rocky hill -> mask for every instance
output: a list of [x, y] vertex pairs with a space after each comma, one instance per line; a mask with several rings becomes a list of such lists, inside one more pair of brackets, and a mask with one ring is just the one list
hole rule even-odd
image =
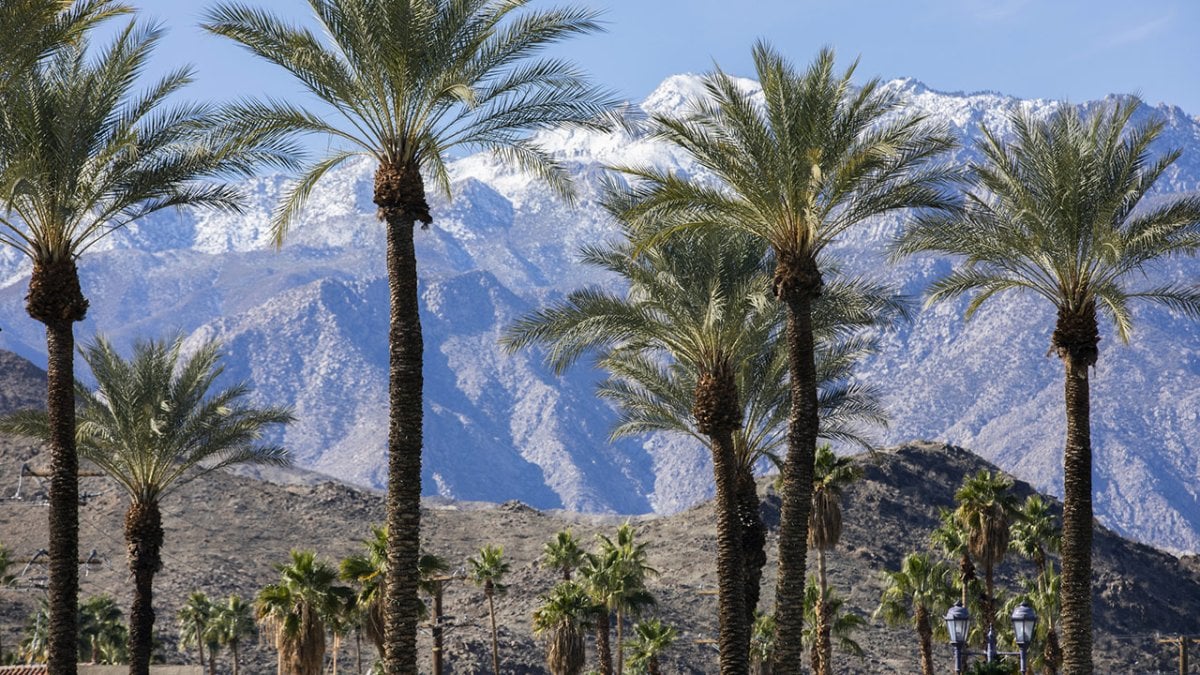
[[[175, 647], [174, 614], [192, 589], [220, 597], [236, 592], [248, 597], [276, 578], [272, 566], [284, 560], [290, 548], [312, 549], [331, 561], [357, 551], [370, 525], [384, 519], [382, 495], [306, 472], [290, 470], [273, 473], [270, 481], [222, 473], [194, 481], [164, 502], [164, 568], [156, 580], [157, 624], [169, 662], [188, 661]], [[848, 597], [851, 610], [868, 617], [878, 603], [881, 570], [894, 568], [905, 553], [924, 548], [940, 507], [948, 506], [965, 475], [992, 465], [962, 448], [929, 443], [911, 443], [858, 458], [866, 477], [846, 491], [844, 539], [829, 561], [832, 583]], [[1170, 652], [1154, 640], [1156, 633], [1200, 632], [1200, 563], [1124, 539], [1097, 525], [1094, 582], [1099, 672], [1129, 674], [1174, 668]], [[622, 523], [622, 517], [537, 510], [516, 501], [498, 505], [430, 499], [422, 513], [424, 547], [460, 565], [486, 543], [501, 545], [512, 565], [510, 592], [499, 601], [504, 673], [542, 673], [542, 644], [531, 634], [530, 619], [539, 597], [556, 582], [556, 574], [537, 565], [541, 547], [556, 531], [569, 527], [585, 541]], [[660, 604], [655, 612], [682, 632], [664, 667], [667, 673], [715, 673], [715, 654], [706, 642], [716, 631], [715, 537], [711, 505], [705, 503], [677, 514], [632, 517], [658, 575], [649, 583]], [[120, 528], [126, 501], [114, 484], [102, 478], [83, 478], [82, 488], [89, 496], [80, 509], [80, 549], [97, 551], [101, 563], [87, 567], [81, 579], [83, 596], [110, 592], [127, 608], [130, 595]], [[23, 559], [46, 545], [45, 494], [36, 482], [23, 484], [20, 500], [13, 499], [20, 465], [44, 466], [48, 459], [27, 442], [0, 436], [0, 540]], [[457, 627], [447, 640], [453, 673], [489, 672], [486, 606], [479, 588], [452, 583], [445, 604]], [[838, 655], [837, 672], [911, 674], [918, 669], [914, 634], [872, 621], [858, 638], [866, 653], [863, 661]], [[0, 643], [7, 649], [18, 642], [20, 628], [42, 592], [35, 587], [45, 570], [35, 564], [13, 588], [0, 589]], [[39, 389], [38, 372], [14, 359], [0, 356], [0, 402]], [[251, 673], [273, 672], [272, 652], [262, 644], [250, 649]], [[773, 560], [778, 501], [764, 481], [764, 515], [771, 526], [770, 555]], [[1001, 568], [1002, 583], [1011, 588], [1028, 567], [1011, 557]], [[341, 672], [355, 672], [353, 643], [341, 649]], [[769, 604], [774, 580], [773, 563], [764, 578], [764, 600]], [[940, 670], [949, 668], [949, 647], [936, 647]], [[1034, 489], [1021, 481], [1015, 490], [1023, 497]], [[428, 637], [422, 633], [421, 648], [428, 655]]]

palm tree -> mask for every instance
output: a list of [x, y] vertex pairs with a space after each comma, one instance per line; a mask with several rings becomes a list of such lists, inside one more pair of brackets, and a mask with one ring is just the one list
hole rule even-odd
[[608, 562], [604, 565], [613, 573], [608, 576], [618, 581], [615, 591], [608, 596], [607, 604], [615, 615], [617, 647], [616, 675], [622, 675], [624, 663], [624, 619], [629, 612], [636, 613], [642, 609], [654, 604], [654, 599], [645, 588], [645, 580], [648, 575], [657, 574], [657, 570], [649, 566], [645, 543], [635, 543], [635, 528], [627, 521], [618, 527], [616, 540], [598, 533], [599, 555]]
[[964, 607], [971, 608], [975, 599], [970, 590], [977, 587], [976, 568], [971, 556], [967, 533], [956, 517], [955, 510], [939, 508], [939, 524], [930, 534], [931, 543], [942, 550], [949, 559], [957, 563], [959, 571], [957, 583], [961, 597], [960, 601]]
[[433, 675], [442, 675], [444, 655], [443, 642], [444, 633], [443, 616], [443, 597], [446, 584], [457, 577], [449, 575], [450, 565], [447, 560], [434, 554], [422, 553], [418, 561], [419, 588], [422, 593], [429, 595], [432, 601], [432, 609], [429, 621], [432, 640]]
[[1030, 650], [1030, 672], [1039, 667], [1045, 675], [1056, 675], [1060, 672], [1062, 653], [1058, 637], [1058, 629], [1061, 610], [1061, 576], [1051, 568], [1047, 569], [1046, 574], [1034, 581], [1024, 579], [1024, 594], [1013, 594], [1004, 605], [1000, 614], [1010, 615], [1020, 602], [1025, 601], [1036, 611], [1038, 619], [1035, 629], [1034, 641], [1042, 646], [1040, 651]]
[[750, 646], [750, 657], [753, 675], [771, 675], [773, 671], [772, 667], [776, 635], [776, 626], [773, 614], [757, 612], [752, 628]]
[[930, 554], [912, 553], [904, 557], [898, 570], [884, 572], [885, 585], [875, 617], [884, 619], [889, 625], [896, 626], [909, 623], [915, 628], [918, 637], [922, 675], [933, 675], [932, 640], [935, 630], [941, 627], [940, 617], [955, 600], [955, 594], [949, 582], [952, 571], [946, 564], [931, 559]]
[[[79, 382], [75, 396], [81, 402], [75, 441], [78, 452], [121, 486], [131, 499], [125, 518], [125, 535], [134, 590], [130, 619], [130, 672], [139, 675], [148, 673], [152, 647], [154, 576], [161, 567], [161, 551], [164, 537], [160, 504], [171, 491], [199, 476], [229, 466], [241, 464], [287, 465], [287, 452], [280, 447], [258, 444], [263, 431], [268, 425], [288, 423], [295, 418], [283, 408], [256, 408], [243, 401], [249, 390], [240, 384], [210, 394], [209, 389], [223, 371], [219, 346], [210, 342], [199, 347], [190, 357], [181, 358], [182, 340], [136, 342], [131, 360], [124, 359], [100, 336], [81, 352], [99, 386], [93, 392]], [[26, 411], [0, 419], [0, 431], [49, 440], [54, 430], [45, 411]]]
[[640, 621], [634, 625], [634, 638], [630, 641], [629, 646], [631, 651], [630, 664], [639, 673], [644, 671], [648, 675], [660, 675], [660, 656], [677, 639], [678, 633], [673, 627], [662, 623], [659, 619], [650, 619], [645, 621]]
[[533, 57], [543, 47], [600, 29], [594, 13], [573, 8], [529, 13], [524, 0], [309, 0], [324, 39], [281, 18], [246, 5], [225, 3], [209, 11], [205, 28], [240, 43], [256, 55], [283, 68], [337, 114], [337, 123], [284, 102], [247, 102], [229, 116], [232, 129], [251, 138], [282, 140], [294, 133], [327, 135], [338, 143], [337, 149], [310, 166], [288, 191], [274, 218], [277, 245], [282, 243], [290, 223], [321, 176], [351, 157], [365, 155], [377, 162], [374, 199], [387, 232], [386, 264], [390, 293], [390, 329], [388, 525], [392, 533], [385, 610], [387, 630], [386, 672], [415, 672], [419, 599], [414, 570], [419, 553], [422, 422], [422, 346], [413, 227], [418, 221], [425, 228], [434, 221], [426, 199], [426, 175], [447, 195], [451, 183], [444, 160], [451, 152], [484, 148], [543, 178], [564, 196], [570, 194], [564, 168], [527, 137], [528, 132], [564, 124], [596, 129], [607, 127], [608, 95], [588, 84], [571, 63], [560, 59]]
[[1060, 551], [1062, 533], [1048, 501], [1038, 494], [1029, 495], [1021, 507], [1015, 521], [1012, 525], [1010, 546], [1013, 551], [1032, 561], [1037, 571], [1039, 581], [1049, 573], [1053, 573], [1053, 564], [1049, 556]]
[[187, 600], [177, 613], [177, 625], [179, 633], [179, 647], [181, 652], [194, 643], [197, 647], [199, 664], [203, 670], [205, 663], [205, 657], [204, 650], [206, 642], [205, 637], [215, 609], [214, 605], [203, 592], [195, 591], [189, 595]]
[[933, 162], [955, 143], [949, 133], [926, 123], [922, 117], [901, 112], [901, 99], [874, 79], [853, 91], [850, 82], [854, 66], [836, 75], [832, 50], [823, 50], [803, 74], [763, 42], [755, 45], [753, 56], [762, 91], [761, 100], [720, 70], [704, 78], [706, 100], [695, 102], [685, 118], [654, 117], [658, 135], [691, 155], [707, 175], [688, 177], [650, 167], [622, 167], [635, 181], [636, 205], [626, 216], [643, 230], [640, 239], [647, 244], [684, 230], [700, 227], [746, 231], [772, 247], [775, 265], [773, 292], [786, 308], [791, 400], [780, 537], [780, 563], [776, 600], [779, 640], [775, 658], [780, 673], [800, 671], [807, 537], [814, 456], [819, 429], [812, 309], [823, 288], [822, 266], [828, 246], [847, 230], [869, 218], [910, 208], [938, 209], [950, 204], [942, 188], [952, 170]]
[[959, 525], [967, 536], [967, 544], [972, 557], [984, 570], [984, 593], [981, 605], [983, 620], [981, 627], [985, 636], [994, 626], [996, 605], [994, 578], [994, 569], [1003, 559], [1009, 547], [1010, 535], [1010, 524], [1017, 514], [1016, 498], [1011, 494], [1012, 480], [1004, 476], [982, 469], [974, 476], [968, 477], [955, 495], [958, 505], [954, 513]]
[[1092, 673], [1091, 546], [1093, 525], [1089, 369], [1098, 362], [1099, 312], [1112, 321], [1121, 340], [1128, 340], [1133, 325], [1128, 303], [1142, 299], [1160, 303], [1194, 318], [1200, 315], [1200, 291], [1179, 281], [1148, 288], [1134, 287], [1154, 265], [1172, 256], [1195, 253], [1200, 247], [1200, 196], [1184, 196], [1149, 206], [1142, 203], [1156, 181], [1180, 156], [1178, 149], [1153, 159], [1150, 148], [1165, 127], [1162, 119], [1130, 122], [1141, 102], [1131, 96], [1085, 114], [1065, 105], [1044, 121], [1021, 113], [1012, 115], [1014, 138], [1007, 144], [985, 127], [979, 150], [983, 159], [971, 167], [973, 181], [962, 210], [939, 217], [928, 217], [906, 231], [898, 243], [897, 253], [940, 252], [963, 258], [964, 264], [930, 286], [930, 303], [974, 293], [965, 315], [968, 319], [987, 299], [1010, 289], [1045, 298], [1058, 312], [1050, 346], [1063, 362], [1066, 439], [1064, 454], [1063, 591], [1062, 629], [1065, 671], [1085, 675]]
[[49, 656], [49, 632], [50, 614], [48, 602], [42, 598], [33, 614], [30, 618], [21, 642], [18, 646], [17, 656], [24, 660], [27, 665], [38, 663], [47, 663]]
[[383, 609], [387, 571], [388, 531], [385, 526], [371, 526], [372, 537], [363, 542], [366, 550], [364, 554], [354, 555], [342, 560], [339, 567], [339, 575], [342, 580], [357, 584], [356, 603], [364, 611], [363, 630], [367, 637], [375, 646], [380, 659], [384, 658], [385, 652]]
[[507, 586], [502, 583], [502, 579], [509, 571], [509, 563], [503, 559], [503, 547], [486, 545], [479, 550], [478, 558], [468, 558], [469, 571], [468, 576], [475, 584], [482, 587], [488, 602], [492, 642], [493, 674], [499, 675], [498, 635], [495, 614], [494, 598], [497, 594], [502, 595], [507, 591]]
[[190, 81], [189, 69], [176, 70], [140, 94], [131, 90], [162, 33], [158, 27], [144, 28], [131, 21], [108, 48], [92, 51], [83, 35], [54, 51], [50, 58], [12, 79], [0, 102], [0, 205], [0, 242], [26, 255], [33, 263], [26, 308], [30, 316], [46, 326], [48, 363], [47, 407], [51, 432], [50, 524], [51, 670], [70, 675], [77, 670], [66, 643], [74, 640], [77, 585], [78, 458], [75, 449], [74, 346], [73, 324], [84, 319], [89, 304], [80, 285], [76, 261], [98, 239], [160, 209], [191, 205], [239, 210], [242, 196], [228, 186], [203, 181], [227, 174], [245, 174], [256, 160], [270, 156], [241, 147], [244, 139], [213, 132], [214, 111], [208, 106], [165, 107], [165, 101]]
[[[845, 610], [845, 598], [832, 591], [827, 592], [823, 600], [815, 578], [806, 587], [804, 611], [807, 623], [803, 634], [804, 646], [808, 648], [812, 668], [815, 674], [825, 663], [833, 673], [831, 661], [832, 649], [829, 656], [819, 654], [819, 628], [821, 619], [817, 615], [817, 604], [823, 602], [828, 616], [831, 643], [836, 643], [839, 649], [860, 658], [864, 656], [862, 648], [853, 637], [853, 633], [867, 625], [866, 619], [858, 614]], [[776, 659], [776, 670], [778, 667], [778, 659]]]
[[255, 636], [257, 632], [251, 605], [247, 604], [239, 595], [231, 595], [223, 605], [216, 605], [210, 620], [210, 626], [214, 631], [220, 645], [229, 647], [231, 655], [233, 675], [239, 675], [240, 669], [239, 647], [245, 639]]
[[543, 603], [533, 614], [533, 630], [536, 635], [550, 634], [547, 648], [546, 663], [552, 675], [579, 675], [586, 663], [585, 644], [585, 633], [591, 622], [602, 609], [598, 607], [584, 587], [574, 581], [564, 580], [556, 585], [543, 599]]
[[817, 565], [817, 587], [818, 595], [814, 611], [817, 622], [815, 652], [819, 658], [819, 668], [815, 668], [816, 675], [832, 675], [831, 664], [832, 650], [831, 635], [833, 618], [828, 600], [828, 584], [826, 570], [826, 553], [836, 547], [842, 531], [841, 495], [845, 487], [862, 476], [862, 470], [851, 459], [835, 455], [829, 445], [823, 445], [817, 448], [814, 464], [813, 502], [808, 531], [808, 546], [816, 551]]
[[314, 552], [292, 550], [290, 564], [275, 566], [281, 574], [281, 581], [264, 587], [259, 593], [255, 605], [255, 617], [267, 638], [273, 642], [278, 652], [278, 671], [280, 675], [319, 675], [322, 671], [325, 652], [325, 632], [327, 621], [352, 595], [350, 589], [336, 585], [337, 573], [330, 565], [317, 559]]
[[572, 573], [583, 564], [585, 552], [579, 547], [579, 543], [569, 528], [556, 533], [555, 538], [547, 542], [543, 548], [543, 555], [541, 561], [544, 566], [561, 572], [563, 581], [571, 581]]
[[0, 35], [6, 35], [5, 49], [0, 52], [0, 96], [13, 82], [18, 80], [50, 53], [77, 40], [90, 29], [109, 18], [132, 11], [130, 6], [108, 0], [91, 0], [80, 2], [57, 0], [8, 0], [0, 5]]
[[116, 602], [110, 595], [92, 596], [80, 604], [79, 619], [79, 652], [81, 658], [86, 658], [93, 664], [112, 664], [124, 662], [126, 654], [124, 646], [128, 638], [128, 632], [125, 626], [123, 614]]

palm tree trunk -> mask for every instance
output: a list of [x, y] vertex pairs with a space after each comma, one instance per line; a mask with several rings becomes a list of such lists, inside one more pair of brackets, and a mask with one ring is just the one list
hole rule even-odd
[[1093, 671], [1092, 659], [1091, 562], [1093, 510], [1092, 505], [1092, 463], [1090, 439], [1090, 392], [1087, 366], [1077, 364], [1070, 355], [1065, 360], [1065, 396], [1067, 429], [1064, 459], [1064, 505], [1063, 510], [1061, 616], [1063, 671], [1076, 675], [1090, 675]]
[[597, 618], [595, 625], [597, 649], [600, 675], [613, 675], [613, 668], [611, 651], [609, 638], [610, 624], [609, 612], [605, 609], [600, 612]]
[[1050, 628], [1047, 633], [1045, 644], [1043, 651], [1043, 675], [1058, 675], [1061, 658], [1061, 652], [1056, 630], [1054, 628]]
[[442, 624], [443, 606], [443, 592], [442, 583], [438, 582], [433, 598], [433, 611], [431, 632], [433, 645], [432, 650], [433, 675], [443, 675], [443, 628]]
[[757, 486], [750, 466], [739, 463], [737, 474], [737, 490], [738, 516], [741, 527], [741, 555], [745, 593], [743, 601], [747, 627], [752, 627], [759, 600], [762, 575], [767, 561], [766, 548], [767, 529], [762, 519], [757, 491]]
[[616, 675], [623, 675], [623, 621], [624, 617], [622, 612], [619, 608], [616, 612], [616, 640], [617, 644], [616, 655]]
[[827, 602], [827, 591], [828, 587], [825, 550], [818, 546], [815, 551], [817, 562], [818, 596], [814, 614], [817, 621], [815, 635], [816, 651], [818, 658], [815, 671], [818, 675], [831, 675], [832, 671], [831, 664], [832, 651], [831, 638], [831, 619]]
[[427, 224], [431, 222], [419, 168], [414, 165], [401, 166], [381, 165], [376, 172], [374, 200], [387, 227], [387, 267], [390, 303], [389, 345], [389, 403], [387, 523], [389, 528], [387, 584], [385, 602], [385, 672], [392, 675], [417, 673], [416, 633], [419, 615], [418, 577], [415, 573], [419, 556], [422, 433], [423, 343], [420, 319], [413, 226], [418, 221]]
[[919, 641], [922, 675], [934, 675], [934, 669], [932, 655], [932, 628], [928, 609], [922, 605], [916, 605], [916, 625]]
[[204, 649], [205, 645], [204, 644], [202, 626], [197, 625], [195, 635], [198, 648], [199, 660], [199, 664], [202, 670], [205, 668], [206, 662]]
[[983, 625], [985, 640], [989, 631], [994, 630], [995, 615], [994, 580], [994, 566], [991, 561], [985, 561], [985, 596], [982, 603]]
[[46, 326], [48, 364], [47, 371], [47, 407], [50, 430], [51, 473], [49, 495], [49, 640], [48, 669], [58, 675], [73, 675], [77, 672], [78, 520], [78, 460], [75, 443], [75, 406], [73, 364], [74, 354], [73, 323], [84, 319], [88, 304], [81, 291], [77, 270], [73, 260], [67, 257], [56, 261], [35, 261], [30, 282], [26, 308], [30, 316]]
[[209, 675], [216, 675], [216, 645], [210, 645], [210, 648], [208, 660], [208, 667]]
[[332, 663], [332, 675], [337, 675], [338, 669], [338, 654], [340, 647], [340, 636], [336, 631], [333, 634]]
[[493, 675], [499, 675], [498, 638], [494, 606], [494, 594], [490, 592], [487, 595], [489, 607], [489, 612], [491, 627], [492, 654], [493, 662]]
[[660, 675], [660, 664], [657, 656], [652, 656], [648, 659], [647, 668], [647, 675]]
[[814, 260], [799, 262], [780, 251], [776, 281], [777, 293], [787, 306], [787, 341], [789, 365], [791, 409], [788, 428], [788, 452], [782, 471], [782, 494], [778, 573], [776, 592], [776, 649], [774, 657], [775, 672], [779, 675], [799, 675], [803, 656], [803, 603], [806, 575], [808, 526], [811, 508], [816, 444], [818, 429], [817, 384], [814, 359], [815, 353], [812, 326], [812, 303], [820, 295], [821, 281]]
[[362, 675], [362, 665], [361, 642], [361, 629], [356, 628], [355, 633], [355, 653], [356, 671], [357, 675]]
[[232, 659], [232, 675], [240, 675], [240, 665], [238, 647], [238, 640], [231, 640], [230, 643]]
[[130, 506], [125, 517], [125, 532], [128, 562], [134, 582], [134, 591], [130, 614], [128, 642], [130, 665], [130, 675], [148, 675], [153, 645], [153, 630], [155, 618], [153, 607], [153, 579], [161, 564], [161, 549], [164, 535], [161, 520], [161, 513], [156, 502], [133, 501]]

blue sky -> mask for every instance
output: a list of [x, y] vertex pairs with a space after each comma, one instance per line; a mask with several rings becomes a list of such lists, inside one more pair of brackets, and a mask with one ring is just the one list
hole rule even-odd
[[[750, 47], [756, 38], [765, 38], [801, 66], [823, 45], [833, 45], [844, 62], [861, 55], [858, 77], [913, 77], [940, 91], [992, 90], [1019, 96], [1083, 101], [1114, 93], [1140, 93], [1147, 102], [1176, 104], [1192, 115], [1200, 115], [1200, 3], [1193, 0], [790, 0], [595, 0], [579, 4], [603, 10], [608, 32], [578, 39], [556, 51], [577, 61], [599, 81], [630, 100], [640, 100], [669, 74], [708, 71], [714, 62], [730, 73], [751, 76]], [[199, 80], [191, 91], [194, 97], [222, 99], [259, 93], [290, 97], [299, 89], [284, 76], [232, 46], [195, 28], [207, 2], [145, 0], [136, 3], [149, 15], [167, 24], [170, 32], [157, 57], [164, 67], [190, 62], [196, 66]], [[246, 0], [301, 21], [308, 14], [305, 0]], [[560, 4], [534, 1], [534, 8]]]

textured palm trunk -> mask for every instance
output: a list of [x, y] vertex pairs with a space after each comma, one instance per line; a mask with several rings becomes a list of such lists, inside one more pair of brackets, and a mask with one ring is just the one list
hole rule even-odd
[[1090, 437], [1090, 389], [1088, 369], [1097, 362], [1099, 337], [1094, 303], [1089, 303], [1074, 313], [1060, 308], [1053, 344], [1064, 363], [1065, 377], [1064, 390], [1066, 417], [1066, 438], [1064, 456], [1064, 487], [1061, 555], [1062, 563], [1061, 609], [1062, 671], [1074, 675], [1091, 675], [1093, 671], [1092, 654], [1092, 613], [1091, 568], [1093, 514], [1092, 497], [1092, 457]]
[[647, 666], [647, 671], [648, 675], [660, 675], [660, 666], [658, 656], [652, 656], [648, 659]]
[[624, 655], [623, 626], [624, 628], [624, 616], [622, 611], [618, 609], [615, 614], [616, 620], [616, 658], [615, 669], [616, 675], [623, 675]]
[[431, 633], [432, 637], [432, 653], [433, 675], [443, 675], [443, 628], [442, 624], [443, 608], [443, 594], [442, 583], [438, 581], [433, 597], [433, 609]]
[[961, 602], [963, 607], [969, 608], [969, 590], [970, 582], [976, 580], [975, 567], [968, 553], [964, 552], [960, 557], [959, 565], [960, 571]]
[[1047, 633], [1045, 644], [1043, 651], [1043, 675], [1058, 675], [1061, 657], [1061, 652], [1056, 630], [1054, 628], [1050, 628]]
[[78, 520], [78, 460], [75, 443], [75, 406], [73, 364], [74, 352], [73, 323], [84, 319], [88, 304], [81, 291], [77, 269], [72, 258], [51, 261], [35, 261], [29, 286], [26, 308], [30, 316], [45, 325], [48, 357], [47, 380], [47, 408], [50, 430], [51, 472], [49, 494], [49, 590], [48, 669], [57, 675], [73, 675], [77, 672]]
[[498, 637], [494, 603], [494, 593], [491, 589], [491, 582], [488, 582], [489, 587], [487, 593], [491, 631], [493, 670], [493, 675], [499, 675]]
[[787, 433], [788, 452], [782, 471], [782, 495], [778, 573], [776, 592], [776, 648], [774, 658], [774, 671], [779, 675], [800, 674], [803, 657], [803, 604], [806, 575], [808, 526], [812, 502], [815, 451], [818, 432], [817, 386], [812, 318], [812, 304], [820, 295], [822, 284], [815, 262], [812, 258], [800, 259], [783, 251], [777, 251], [778, 264], [775, 279], [775, 292], [785, 303], [787, 310], [787, 344], [789, 365], [791, 409]]
[[361, 629], [355, 629], [355, 655], [356, 671], [357, 675], [362, 675], [361, 631]]
[[128, 644], [131, 675], [148, 675], [153, 645], [153, 630], [155, 618], [153, 607], [153, 578], [161, 566], [161, 549], [164, 537], [158, 504], [152, 501], [147, 502], [133, 501], [128, 509], [124, 524], [129, 568], [134, 581], [134, 591], [130, 614]]
[[215, 645], [210, 645], [208, 661], [208, 675], [216, 675], [216, 655], [217, 649]]
[[720, 632], [718, 637], [720, 656], [720, 672], [724, 675], [747, 675], [749, 666], [749, 625], [745, 608], [745, 585], [743, 574], [741, 530], [737, 484], [737, 465], [733, 434], [741, 425], [741, 408], [733, 369], [729, 363], [722, 362], [709, 373], [702, 373], [696, 385], [693, 412], [698, 430], [710, 439], [716, 490], [717, 566]]
[[934, 670], [932, 654], [932, 628], [929, 611], [924, 605], [916, 605], [916, 626], [919, 642], [922, 675], [934, 675]]
[[983, 616], [983, 633], [985, 641], [989, 631], [994, 629], [995, 616], [994, 581], [994, 566], [989, 560], [984, 566], [985, 582], [985, 595], [981, 603], [981, 609]]
[[741, 555], [744, 592], [744, 612], [746, 617], [747, 635], [753, 623], [759, 600], [763, 570], [767, 562], [766, 547], [767, 529], [762, 519], [757, 491], [757, 486], [750, 466], [739, 463], [737, 474], [737, 490], [738, 516], [741, 532]]
[[381, 165], [376, 172], [374, 200], [387, 230], [387, 268], [390, 303], [389, 345], [389, 412], [387, 522], [389, 527], [387, 584], [384, 609], [385, 625], [385, 672], [391, 675], [417, 675], [416, 635], [419, 616], [418, 578], [416, 574], [419, 552], [422, 436], [423, 344], [419, 312], [418, 283], [413, 231], [416, 222], [427, 224], [431, 222], [419, 168], [414, 165], [401, 166]]
[[[197, 643], [199, 659], [199, 665], [203, 671], [206, 666], [205, 651], [205, 647], [203, 639], [203, 633], [201, 625], [196, 627], [195, 638]], [[282, 666], [280, 666], [281, 670], [280, 671], [282, 674]]]
[[600, 614], [597, 619], [595, 626], [598, 660], [599, 660], [599, 671], [600, 675], [613, 675], [613, 667], [610, 643], [610, 618], [608, 610], [601, 610]]
[[817, 675], [832, 675], [832, 651], [831, 632], [832, 628], [827, 599], [828, 582], [826, 564], [826, 551], [820, 547], [816, 547], [815, 551], [817, 562], [818, 598], [814, 613], [817, 620], [816, 633], [816, 652], [818, 660], [814, 668]]
[[240, 663], [238, 645], [239, 640], [230, 641], [232, 664], [232, 675], [240, 675]]
[[338, 671], [338, 655], [340, 648], [340, 635], [336, 632], [333, 633], [333, 643], [331, 659], [332, 659], [332, 670], [331, 675], [337, 675]]

